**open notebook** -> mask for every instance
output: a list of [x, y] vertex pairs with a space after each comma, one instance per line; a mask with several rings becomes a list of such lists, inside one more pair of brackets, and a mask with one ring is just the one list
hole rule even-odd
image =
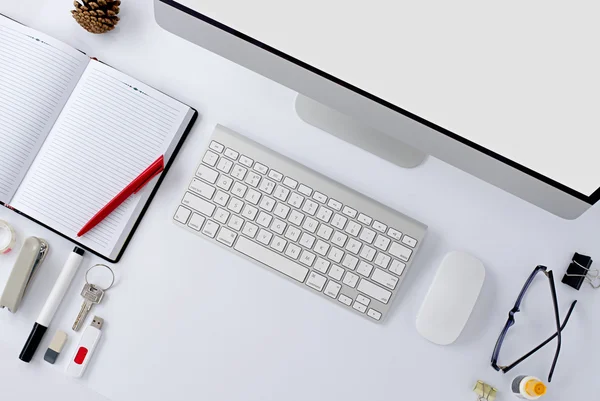
[[[197, 116], [197, 111], [96, 60], [67, 45], [0, 15], [0, 203], [36, 221], [110, 261], [118, 261], [130, 237]], [[158, 178], [154, 178], [143, 190], [132, 196], [99, 225], [80, 238], [75, 235], [91, 217], [162, 154], [165, 158], [166, 169]]]

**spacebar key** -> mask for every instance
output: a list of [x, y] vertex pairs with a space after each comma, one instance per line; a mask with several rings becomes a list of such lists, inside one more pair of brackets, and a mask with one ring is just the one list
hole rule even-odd
[[300, 282], [304, 282], [309, 270], [308, 269], [285, 258], [245, 238], [240, 236], [234, 248], [241, 253], [266, 265]]

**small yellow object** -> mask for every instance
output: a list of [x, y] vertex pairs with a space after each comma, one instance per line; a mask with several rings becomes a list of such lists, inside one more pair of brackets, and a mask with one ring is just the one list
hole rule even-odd
[[547, 388], [545, 384], [539, 380], [531, 379], [526, 382], [525, 386], [525, 390], [527, 394], [533, 397], [539, 397], [545, 394], [547, 390]]
[[497, 389], [486, 383], [480, 380], [479, 379], [473, 389], [473, 391], [478, 395], [478, 401], [493, 401], [496, 399]]

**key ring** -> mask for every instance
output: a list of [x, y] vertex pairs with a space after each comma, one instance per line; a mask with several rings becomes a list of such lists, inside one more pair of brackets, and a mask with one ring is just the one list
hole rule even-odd
[[102, 290], [102, 291], [106, 291], [110, 289], [114, 285], [115, 279], [115, 275], [113, 271], [109, 266], [102, 264], [98, 264], [94, 265], [88, 269], [85, 275], [85, 280], [87, 284], [95, 286], [94, 284], [89, 283], [88, 279], [88, 275], [90, 271], [96, 267], [103, 267], [109, 270], [112, 276], [112, 280], [110, 284], [107, 288], [104, 289], [97, 286], [96, 287]]

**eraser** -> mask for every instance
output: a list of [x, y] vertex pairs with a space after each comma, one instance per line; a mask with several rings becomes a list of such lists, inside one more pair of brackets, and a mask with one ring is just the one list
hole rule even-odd
[[55, 363], [63, 348], [69, 336], [64, 332], [59, 329], [55, 334], [44, 356], [44, 360], [51, 364]]

